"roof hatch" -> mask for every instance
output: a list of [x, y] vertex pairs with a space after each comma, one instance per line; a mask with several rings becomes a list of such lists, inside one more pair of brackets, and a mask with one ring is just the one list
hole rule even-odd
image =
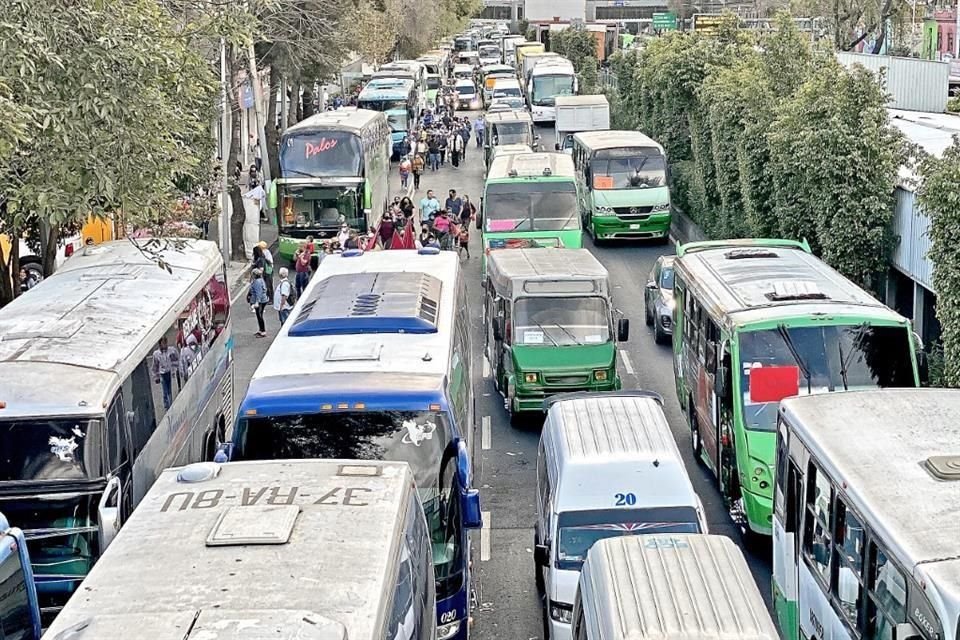
[[762, 258], [778, 258], [779, 254], [772, 250], [767, 248], [737, 248], [728, 251], [724, 254], [726, 259], [731, 260]]
[[368, 333], [436, 333], [441, 281], [436, 277], [420, 272], [378, 272], [334, 275], [324, 280], [314, 288], [288, 332], [290, 336], [344, 335]]
[[931, 456], [925, 462], [925, 467], [929, 473], [939, 480], [956, 481], [960, 480], [960, 455], [947, 455], [945, 456]]
[[815, 282], [809, 281], [785, 281], [773, 283], [773, 290], [769, 291], [765, 294], [767, 298], [773, 301], [808, 300], [823, 300], [829, 297], [818, 288]]
[[289, 541], [300, 507], [296, 505], [272, 505], [270, 506], [236, 506], [225, 509], [216, 522], [206, 540], [206, 546], [265, 545], [285, 544]]

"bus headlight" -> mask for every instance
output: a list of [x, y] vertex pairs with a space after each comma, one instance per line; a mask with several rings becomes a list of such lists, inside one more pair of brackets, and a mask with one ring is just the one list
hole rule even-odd
[[460, 620], [445, 624], [437, 626], [437, 640], [448, 640], [456, 636], [460, 629]]
[[596, 381], [602, 382], [607, 381], [608, 377], [608, 372], [604, 369], [598, 369], [593, 372]]
[[533, 384], [538, 382], [538, 375], [535, 371], [534, 373], [524, 373], [524, 381], [529, 384]]
[[761, 461], [754, 459], [750, 459], [750, 463], [753, 464], [751, 479], [752, 484], [762, 491], [766, 491], [770, 488], [772, 481], [771, 473], [768, 467]]
[[670, 204], [668, 203], [663, 204], [653, 205], [651, 209], [652, 212], [662, 212], [670, 210]]
[[570, 624], [572, 620], [572, 606], [568, 604], [552, 601], [549, 602], [550, 607], [549, 610], [551, 618], [555, 621], [567, 624]]
[[614, 210], [610, 207], [601, 206], [597, 206], [595, 208], [597, 215], [614, 215]]

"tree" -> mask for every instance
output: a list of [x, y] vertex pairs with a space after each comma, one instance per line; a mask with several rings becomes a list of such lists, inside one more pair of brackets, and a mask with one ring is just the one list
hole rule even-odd
[[571, 61], [578, 77], [580, 93], [589, 94], [596, 92], [598, 83], [597, 71], [599, 63], [596, 54], [596, 40], [592, 33], [582, 28], [571, 27], [566, 29], [551, 33], [550, 42], [551, 51], [555, 52]]
[[943, 154], [941, 158], [926, 156], [920, 163], [920, 174], [922, 181], [918, 190], [919, 203], [930, 219], [930, 236], [932, 244], [929, 254], [934, 266], [933, 282], [937, 292], [936, 314], [942, 328], [942, 341], [944, 361], [944, 373], [943, 380], [948, 387], [960, 387], [960, 187], [960, 138], [955, 136], [953, 144]]
[[[51, 0], [42, 4], [21, 0], [0, 0], [0, 37], [5, 64], [0, 65], [0, 84], [13, 104], [28, 105], [35, 125], [24, 130], [21, 119], [0, 122], [0, 142], [9, 149], [0, 168], [0, 192], [4, 210], [4, 227], [11, 236], [32, 235], [44, 248], [44, 267], [52, 271], [60, 230], [77, 226], [89, 216], [118, 215], [140, 226], [161, 224], [176, 199], [174, 179], [209, 164], [212, 148], [209, 142], [209, 123], [213, 120], [216, 91], [215, 76], [200, 52], [191, 46], [167, 11], [151, 0]], [[3, 263], [0, 280], [17, 279], [16, 264]]]

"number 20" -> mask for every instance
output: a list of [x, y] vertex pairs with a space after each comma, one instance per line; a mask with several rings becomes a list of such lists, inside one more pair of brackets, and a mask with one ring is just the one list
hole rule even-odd
[[614, 495], [616, 500], [615, 505], [618, 506], [632, 506], [636, 504], [636, 495], [633, 493], [618, 493]]

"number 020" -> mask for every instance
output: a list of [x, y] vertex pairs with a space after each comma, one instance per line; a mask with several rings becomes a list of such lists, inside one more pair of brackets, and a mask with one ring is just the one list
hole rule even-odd
[[616, 493], [615, 496], [615, 506], [632, 506], [636, 504], [636, 495], [633, 493]]

